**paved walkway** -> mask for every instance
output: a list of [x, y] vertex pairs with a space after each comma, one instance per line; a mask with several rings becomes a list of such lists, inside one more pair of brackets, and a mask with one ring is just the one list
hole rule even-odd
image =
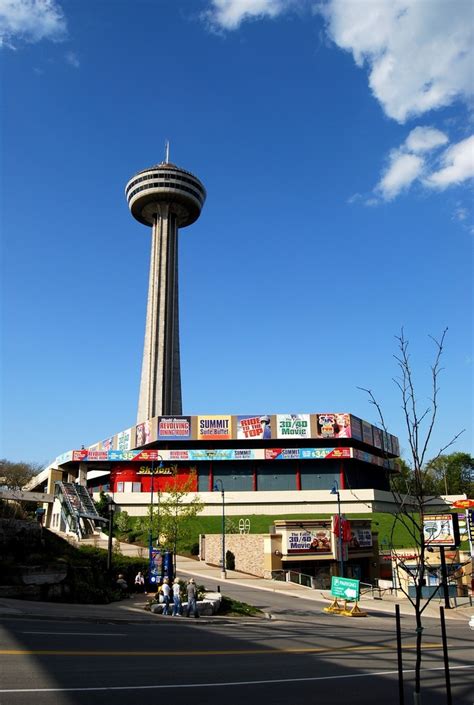
[[[177, 577], [193, 577], [206, 586], [206, 581], [218, 582], [221, 587], [221, 592], [225, 593], [225, 585], [232, 585], [267, 591], [286, 596], [290, 604], [293, 599], [305, 599], [323, 606], [330, 603], [332, 599], [329, 591], [308, 588], [294, 583], [268, 580], [234, 571], [227, 571], [227, 578], [222, 580], [220, 567], [212, 566], [195, 559], [177, 556]], [[70, 618], [80, 618], [86, 615], [91, 619], [103, 620], [107, 621], [117, 619], [133, 619], [150, 621], [151, 617], [143, 608], [147, 598], [139, 595], [124, 601], [107, 605], [60, 605], [53, 603], [29, 602], [28, 601], [0, 598], [0, 616], [25, 614], [35, 616], [60, 610], [67, 613]], [[360, 601], [361, 608], [370, 613], [384, 612], [395, 613], [395, 604], [400, 604], [400, 612], [404, 615], [413, 615], [414, 611], [407, 597], [390, 595], [387, 591], [380, 600], [369, 595], [363, 595]], [[457, 598], [457, 607], [445, 611], [446, 619], [459, 619], [467, 622], [474, 613], [473, 599], [468, 598]], [[147, 557], [147, 549], [125, 543], [120, 543], [120, 550], [123, 555]], [[426, 616], [439, 617], [439, 606], [442, 602], [437, 599], [431, 601], [424, 612]], [[107, 548], [107, 537], [103, 535], [99, 540], [89, 540], [80, 542], [96, 545], [100, 548]]]

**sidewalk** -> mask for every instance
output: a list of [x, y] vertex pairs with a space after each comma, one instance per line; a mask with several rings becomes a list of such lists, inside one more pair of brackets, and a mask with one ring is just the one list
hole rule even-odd
[[[84, 619], [104, 622], [118, 620], [153, 622], [157, 619], [142, 609], [148, 597], [144, 595], [135, 595], [129, 599], [107, 605], [85, 605], [30, 601], [8, 598], [0, 598], [0, 617], [14, 616], [51, 617], [70, 619]], [[177, 555], [177, 577], [193, 577], [207, 587], [206, 581], [218, 582], [221, 592], [225, 594], [227, 586], [245, 587], [269, 592], [287, 597], [289, 606], [294, 598], [307, 600], [322, 608], [330, 603], [333, 599], [328, 591], [308, 588], [295, 583], [269, 580], [250, 575], [228, 570], [226, 579], [221, 579], [221, 570], [219, 566], [212, 566], [198, 560]], [[359, 603], [362, 609], [374, 617], [379, 613], [395, 614], [395, 605], [399, 603], [401, 615], [414, 616], [414, 610], [408, 599], [399, 595], [395, 596], [387, 594], [380, 599], [374, 598], [369, 595], [363, 595]], [[470, 604], [469, 598], [457, 598], [457, 607], [445, 611], [445, 619], [456, 619], [468, 622], [474, 611], [474, 605]], [[146, 549], [126, 543], [119, 543], [123, 555], [144, 557], [147, 553]], [[431, 601], [423, 614], [428, 617], [439, 618], [439, 605], [444, 603], [437, 599]], [[107, 549], [107, 537], [99, 539], [84, 541], [80, 544], [90, 544]], [[287, 620], [292, 618], [290, 607], [285, 610], [284, 615], [275, 610], [276, 617]], [[211, 620], [225, 619], [211, 616]]]
[[[323, 607], [329, 604], [333, 599], [329, 591], [309, 588], [291, 582], [273, 581], [233, 571], [227, 570], [227, 579], [221, 580], [221, 567], [208, 565], [203, 562], [184, 557], [177, 556], [177, 572], [202, 579], [203, 585], [207, 579], [219, 582], [221, 588], [221, 592], [225, 593], [225, 585], [243, 586], [254, 589], [258, 589], [285, 595], [289, 598], [303, 599], [318, 603]], [[359, 604], [363, 610], [372, 613], [382, 612], [395, 614], [395, 604], [399, 604], [401, 614], [410, 616], [414, 614], [413, 607], [407, 598], [400, 595], [396, 596], [387, 594], [381, 599], [373, 598], [369, 595], [362, 595]], [[446, 619], [457, 619], [469, 621], [470, 616], [474, 614], [474, 605], [470, 604], [469, 597], [457, 598], [458, 607], [444, 611]], [[439, 607], [443, 602], [437, 599], [430, 602], [424, 613], [425, 616], [439, 618]]]

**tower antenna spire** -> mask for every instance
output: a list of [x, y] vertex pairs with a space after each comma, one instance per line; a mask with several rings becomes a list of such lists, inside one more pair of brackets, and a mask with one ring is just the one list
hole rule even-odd
[[166, 140], [165, 145], [165, 163], [168, 164], [169, 162], [169, 149], [170, 145], [169, 144], [169, 140]]

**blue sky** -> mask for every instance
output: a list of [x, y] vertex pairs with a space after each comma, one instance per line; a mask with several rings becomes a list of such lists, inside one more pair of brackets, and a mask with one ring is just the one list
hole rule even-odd
[[171, 141], [171, 161], [199, 176], [209, 193], [200, 221], [180, 232], [180, 315], [184, 413], [296, 413], [348, 411], [377, 424], [377, 413], [359, 387], [371, 388], [383, 408], [388, 428], [408, 451], [399, 392], [395, 386], [397, 337], [403, 326], [408, 339], [420, 410], [429, 404], [433, 342], [448, 327], [440, 386], [438, 421], [431, 448], [432, 456], [462, 428], [467, 430], [452, 449], [472, 451], [472, 178], [474, 174], [472, 100], [473, 9], [470, 1], [447, 2], [331, 0], [322, 4], [301, 0], [0, 0], [1, 53], [3, 62], [2, 185], [3, 412], [1, 457], [47, 464], [63, 451], [93, 443], [135, 424], [144, 329], [150, 237], [146, 228], [133, 220], [127, 208], [123, 187], [134, 173], [163, 160], [165, 139]]

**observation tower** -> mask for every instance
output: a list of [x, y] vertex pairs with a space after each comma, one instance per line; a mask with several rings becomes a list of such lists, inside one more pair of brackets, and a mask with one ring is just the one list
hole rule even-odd
[[132, 214], [139, 222], [152, 228], [151, 254], [145, 334], [137, 424], [159, 415], [182, 415], [179, 333], [178, 290], [178, 229], [190, 225], [198, 219], [206, 197], [206, 191], [199, 179], [189, 172], [169, 162], [169, 146], [167, 142], [165, 161], [139, 172], [128, 181], [125, 191], [128, 205]]

